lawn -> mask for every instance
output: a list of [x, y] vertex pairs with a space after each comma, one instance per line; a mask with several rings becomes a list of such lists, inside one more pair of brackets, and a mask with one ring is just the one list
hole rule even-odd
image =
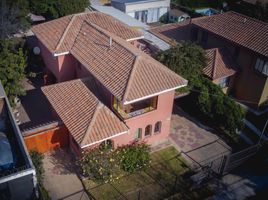
[[142, 199], [162, 199], [172, 192], [171, 191], [176, 183], [176, 177], [190, 170], [189, 169], [186, 164], [185, 160], [181, 157], [180, 153], [173, 147], [168, 147], [168, 148], [155, 152], [151, 154], [151, 167], [145, 170], [141, 171], [131, 174], [126, 174], [116, 182], [113, 183], [99, 184], [90, 180], [85, 180], [83, 181], [88, 191], [97, 199], [120, 199], [124, 198], [131, 199], [138, 199], [139, 196], [141, 200]]

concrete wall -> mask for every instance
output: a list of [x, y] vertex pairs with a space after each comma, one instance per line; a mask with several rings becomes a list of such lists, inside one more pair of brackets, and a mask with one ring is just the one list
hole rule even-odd
[[142, 3], [142, 2], [140, 3], [138, 2], [134, 4], [127, 4], [125, 10], [126, 13], [136, 11], [143, 10], [147, 10], [151, 8], [169, 8], [170, 6], [170, 0], [163, 0], [163, 1], [147, 2]]

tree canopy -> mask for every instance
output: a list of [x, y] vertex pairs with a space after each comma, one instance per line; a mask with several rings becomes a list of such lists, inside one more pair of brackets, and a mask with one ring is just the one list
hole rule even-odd
[[29, 13], [28, 6], [28, 2], [25, 0], [2, 0], [0, 4], [0, 19], [1, 17], [0, 24], [0, 40], [12, 37], [13, 35], [14, 34], [24, 30], [29, 27], [29, 20], [27, 17], [28, 11]]
[[179, 74], [185, 78], [188, 79], [194, 75], [200, 75], [202, 70], [205, 65], [206, 61], [206, 58], [204, 50], [199, 46], [194, 43], [186, 42], [184, 42], [184, 43], [174, 46], [168, 50], [160, 53], [156, 55], [156, 59], [165, 65], [178, 74]]
[[226, 130], [230, 133], [234, 134], [236, 130], [240, 130], [243, 126], [242, 120], [244, 117], [244, 113], [241, 107], [237, 104], [228, 96], [224, 94], [221, 88], [210, 80], [206, 78], [202, 75], [202, 70], [206, 65], [206, 58], [204, 50], [199, 46], [193, 43], [185, 42], [173, 47], [167, 51], [161, 52], [156, 55], [156, 59], [158, 60], [175, 72], [188, 80], [188, 89], [190, 92], [189, 98], [189, 102], [193, 107], [191, 108], [196, 110], [205, 118], [209, 120], [219, 127], [221, 127]]
[[23, 95], [24, 93], [22, 82], [22, 81], [25, 77], [25, 73], [24, 72], [26, 65], [26, 57], [23, 52], [22, 46], [22, 42], [15, 41], [13, 38], [13, 40], [9, 39], [8, 41], [7, 39], [5, 40], [0, 41], [0, 79], [4, 87], [5, 91], [11, 102], [11, 105], [15, 97], [19, 95]]
[[48, 19], [53, 19], [58, 18], [63, 16], [80, 12], [83, 12], [88, 5], [89, 7], [90, 1], [88, 0], [28, 0], [29, 2], [30, 10], [35, 14], [42, 15], [46, 17]]

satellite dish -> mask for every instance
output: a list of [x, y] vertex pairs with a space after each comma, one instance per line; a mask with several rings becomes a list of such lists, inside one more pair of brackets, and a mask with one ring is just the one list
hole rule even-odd
[[41, 51], [39, 47], [35, 47], [33, 48], [33, 52], [35, 55], [39, 55]]

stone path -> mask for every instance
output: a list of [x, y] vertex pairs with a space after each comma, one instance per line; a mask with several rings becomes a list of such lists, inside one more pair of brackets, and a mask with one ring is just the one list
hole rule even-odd
[[52, 200], [64, 199], [65, 200], [89, 200], [89, 198], [84, 190], [83, 186], [80, 180], [77, 176], [75, 172], [74, 160], [72, 160], [69, 154], [68, 150], [58, 149], [59, 150], [52, 151], [45, 154], [44, 163], [45, 174], [44, 179], [44, 185], [46, 189], [47, 189]]
[[197, 122], [190, 118], [187, 114], [177, 107], [174, 110], [171, 121], [171, 130], [170, 137], [173, 142], [177, 148], [185, 154], [189, 159], [202, 165], [218, 158], [231, 153], [231, 148], [222, 140], [218, 136], [213, 133], [212, 129], [201, 124]]

